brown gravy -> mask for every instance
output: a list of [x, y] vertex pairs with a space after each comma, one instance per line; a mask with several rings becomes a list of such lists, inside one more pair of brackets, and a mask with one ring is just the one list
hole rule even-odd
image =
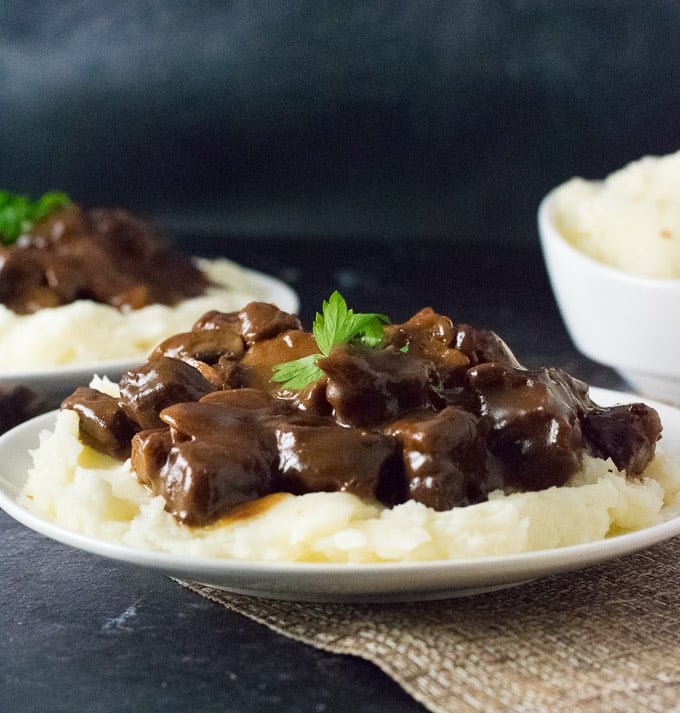
[[274, 365], [318, 352], [312, 333], [304, 331], [297, 317], [257, 301], [234, 313], [209, 312], [189, 331], [162, 342], [145, 364], [121, 377], [119, 399], [80, 387], [62, 405], [79, 413], [81, 440], [120, 461], [130, 456], [137, 479], [155, 495], [163, 495], [167, 509], [181, 524], [203, 526], [251, 516], [286, 494], [344, 491], [389, 507], [413, 499], [439, 511], [483, 501], [495, 489], [537, 490], [564, 485], [580, 468], [584, 454], [612, 460], [630, 478], [638, 477], [653, 457], [662, 426], [655, 410], [642, 403], [604, 408], [591, 401], [586, 385], [558, 368], [523, 369], [504, 341], [491, 331], [458, 324], [426, 307], [403, 324], [387, 326], [379, 349], [343, 343], [317, 362], [323, 376], [299, 391], [290, 391], [271, 381]]

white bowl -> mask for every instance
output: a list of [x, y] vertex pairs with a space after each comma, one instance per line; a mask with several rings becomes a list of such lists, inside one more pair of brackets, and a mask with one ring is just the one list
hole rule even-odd
[[649, 278], [627, 273], [594, 260], [568, 243], [556, 228], [554, 220], [555, 189], [542, 200], [538, 210], [538, 225], [543, 253], [549, 277], [560, 311], [574, 343], [582, 353], [593, 360], [614, 368], [638, 392], [666, 402], [680, 403], [680, 280]]

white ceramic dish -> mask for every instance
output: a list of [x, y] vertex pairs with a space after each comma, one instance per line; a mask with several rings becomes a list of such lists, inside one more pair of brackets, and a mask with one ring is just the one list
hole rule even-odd
[[[4, 371], [0, 375], [0, 384], [21, 384], [29, 388], [44, 399], [50, 404], [56, 404], [78, 387], [89, 383], [93, 375], [106, 376], [117, 382], [123, 373], [143, 362], [146, 356], [140, 356], [135, 358], [95, 361], [87, 363], [77, 363], [40, 369]], [[273, 303], [283, 310], [294, 313], [299, 310], [299, 299], [296, 292], [284, 282], [266, 274], [248, 270], [248, 281], [260, 296], [260, 300]]]
[[[640, 550], [680, 534], [680, 517], [646, 529], [606, 540], [581, 545], [517, 555], [424, 563], [348, 565], [344, 564], [272, 564], [185, 557], [147, 550], [135, 549], [80, 535], [46, 521], [17, 504], [16, 499], [26, 480], [31, 461], [28, 451], [37, 445], [39, 431], [52, 425], [54, 413], [43, 415], [14, 429], [0, 438], [0, 507], [19, 522], [52, 539], [94, 554], [143, 566], [172, 576], [203, 583], [232, 592], [277, 599], [328, 602], [358, 601], [371, 602], [426, 600], [465, 596], [510, 586], [565, 571], [576, 570]], [[659, 410], [664, 426], [664, 444], [667, 451], [680, 451], [680, 410], [660, 404], [652, 404]], [[604, 405], [635, 400], [633, 396], [592, 388], [593, 399]]]
[[636, 391], [652, 398], [680, 404], [680, 323], [677, 316], [680, 311], [680, 280], [649, 278], [627, 273], [594, 260], [574, 247], [564, 239], [554, 225], [554, 190], [541, 201], [538, 213], [539, 235], [548, 273], [558, 305], [568, 330], [577, 348], [589, 358], [616, 369]]

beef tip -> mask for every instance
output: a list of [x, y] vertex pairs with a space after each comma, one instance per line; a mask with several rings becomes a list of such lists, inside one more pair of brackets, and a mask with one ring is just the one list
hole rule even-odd
[[241, 327], [241, 323], [238, 312], [231, 312], [227, 313], [216, 310], [209, 310], [200, 317], [192, 326], [192, 330], [197, 331], [202, 330], [221, 329], [234, 331], [240, 334]]
[[494, 470], [487, 470], [488, 456], [478, 417], [458, 407], [449, 406], [439, 412], [419, 411], [406, 415], [387, 426], [386, 433], [395, 436], [401, 445], [408, 488], [408, 497], [440, 511], [485, 500], [488, 492], [502, 486], [502, 480]]
[[[200, 368], [201, 373], [205, 376], [207, 380], [224, 389], [238, 388], [241, 384], [241, 378], [239, 368], [239, 361], [230, 355], [223, 355], [216, 363], [207, 368]], [[210, 370], [210, 376], [205, 372]]]
[[159, 415], [161, 410], [173, 404], [186, 401], [195, 401], [205, 394], [215, 391], [217, 387], [204, 378], [197, 369], [181, 360], [165, 357], [157, 357], [136, 368], [131, 370], [122, 376], [119, 383], [120, 389], [120, 402], [127, 415], [142, 429], [158, 428], [163, 425]]
[[145, 430], [135, 434], [131, 442], [131, 465], [137, 479], [140, 483], [148, 488], [154, 496], [159, 494], [160, 480], [160, 472], [167, 460], [172, 443], [171, 433], [168, 427]]
[[393, 348], [374, 350], [343, 344], [333, 348], [328, 356], [317, 362], [328, 378], [326, 393], [328, 401], [334, 409], [336, 419], [342, 424], [365, 428], [382, 425], [411, 409], [430, 406], [443, 407], [444, 403], [440, 379], [433, 363], [416, 355]]
[[[215, 406], [220, 406], [227, 410], [233, 416], [244, 417], [263, 418], [280, 413], [288, 409], [286, 402], [276, 400], [266, 392], [251, 388], [239, 388], [237, 389], [215, 391], [202, 396], [199, 400], [201, 404], [209, 404], [211, 408]], [[182, 409], [169, 409], [161, 415], [164, 421], [175, 426], [178, 430], [182, 430], [173, 420]]]
[[450, 318], [436, 313], [430, 308], [424, 308], [403, 324], [385, 326], [385, 335], [389, 343], [398, 348], [407, 348], [410, 353], [432, 361], [435, 365], [445, 386], [462, 381], [470, 360], [463, 352], [454, 345], [456, 332]]
[[657, 442], [661, 436], [662, 426], [657, 411], [643, 403], [635, 403], [628, 405], [619, 405], [608, 408], [600, 408], [587, 412], [583, 421], [583, 434], [593, 454], [604, 459], [611, 458], [617, 468], [631, 477], [640, 476], [654, 456]]
[[273, 471], [276, 459], [275, 442], [263, 437], [272, 435], [259, 429], [255, 431], [245, 426], [234, 426], [221, 432], [221, 440], [202, 443], [193, 440], [180, 442], [173, 445], [160, 475], [159, 492], [166, 499], [166, 509], [180, 522], [193, 526], [202, 526], [216, 521], [236, 505], [257, 499], [272, 492]]
[[279, 391], [280, 385], [271, 381], [274, 371], [274, 366], [281, 363], [295, 360], [318, 352], [318, 347], [312, 334], [301, 330], [287, 330], [274, 337], [254, 342], [250, 344], [239, 363], [238, 370], [239, 386], [258, 388], [275, 394]]
[[532, 490], [564, 485], [580, 467], [584, 448], [580, 420], [586, 409], [585, 386], [558, 369], [523, 370], [506, 364], [486, 363], [470, 369], [468, 373], [469, 384], [477, 400], [476, 410], [487, 430], [486, 440], [487, 448], [499, 461], [503, 468], [505, 480], [512, 486]]
[[454, 342], [455, 347], [465, 354], [468, 358], [471, 366], [492, 362], [504, 364], [519, 368], [520, 364], [506, 343], [492, 330], [474, 327], [466, 324], [457, 324]]
[[34, 247], [43, 248], [58, 244], [63, 244], [72, 239], [90, 232], [90, 226], [88, 218], [88, 212], [75, 204], [71, 204], [60, 208], [42, 219], [33, 223], [30, 232], [26, 233], [19, 238], [16, 244], [21, 247]]
[[117, 274], [128, 275], [131, 285], [143, 284], [147, 290], [148, 297], [145, 304], [157, 303], [175, 304], [185, 299], [203, 294], [208, 284], [206, 276], [191, 260], [166, 244], [159, 231], [149, 222], [122, 209], [93, 209], [86, 212], [90, 227], [90, 234], [96, 236], [98, 242], [104, 246], [108, 257]]
[[407, 494], [403, 470], [396, 440], [378, 432], [338, 426], [328, 419], [310, 417], [303, 420], [296, 418], [279, 422], [275, 429], [279, 454], [279, 476], [277, 482], [277, 489], [295, 494], [314, 492], [349, 492], [366, 499], [380, 501], [390, 506], [404, 501]]
[[176, 334], [166, 339], [157, 346], [150, 356], [151, 360], [158, 355], [182, 360], [194, 365], [197, 361], [210, 365], [216, 364], [222, 356], [233, 357], [242, 353], [244, 349], [243, 339], [235, 330], [221, 328], [197, 330]]
[[218, 519], [234, 506], [263, 496], [272, 492], [278, 457], [276, 441], [273, 431], [264, 421], [256, 417], [269, 405], [258, 396], [251, 399], [237, 391], [223, 393], [235, 394], [235, 404], [230, 405], [227, 399], [210, 398], [196, 403], [179, 403], [164, 410], [160, 416], [170, 427], [172, 443], [165, 462], [158, 472], [155, 490], [164, 496], [167, 510], [181, 522], [195, 526], [203, 525]]
[[247, 345], [275, 337], [283, 332], [290, 330], [301, 330], [302, 326], [298, 317], [278, 309], [275, 305], [261, 302], [250, 302], [239, 314], [241, 325], [241, 333]]
[[79, 418], [79, 436], [82, 442], [96, 450], [117, 460], [124, 461], [130, 456], [131, 448], [130, 442], [137, 429], [118, 402], [114, 397], [89, 387], [80, 387], [62, 402], [61, 408], [75, 411]]

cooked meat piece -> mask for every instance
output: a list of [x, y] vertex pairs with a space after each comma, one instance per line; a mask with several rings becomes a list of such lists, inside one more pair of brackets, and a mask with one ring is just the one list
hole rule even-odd
[[476, 410], [487, 430], [486, 443], [489, 450], [502, 464], [507, 482], [513, 486], [528, 489], [543, 489], [554, 485], [561, 486], [580, 468], [583, 445], [580, 420], [586, 409], [586, 394], [581, 384], [558, 369], [543, 369], [530, 371], [499, 363], [486, 363], [470, 369], [468, 375], [470, 387], [478, 400]]
[[165, 357], [156, 357], [137, 368], [129, 371], [120, 378], [120, 402], [126, 414], [142, 429], [158, 428], [163, 425], [159, 415], [162, 409], [175, 403], [198, 400], [202, 396], [210, 392], [215, 391], [217, 387], [205, 379], [197, 369], [181, 360]]
[[382, 425], [412, 409], [427, 406], [441, 408], [444, 404], [440, 379], [434, 365], [430, 360], [390, 347], [386, 349], [370, 350], [343, 344], [332, 349], [328, 356], [317, 362], [329, 380], [326, 389], [327, 398], [339, 423], [364, 428]]
[[323, 491], [327, 492], [346, 491], [366, 499], [382, 501], [390, 505], [405, 501], [407, 494], [402, 465], [396, 440], [380, 433], [361, 429], [338, 427], [331, 419], [299, 417], [282, 419], [277, 423], [275, 431], [279, 450], [279, 474], [277, 482], [279, 489], [296, 494]]
[[131, 464], [138, 481], [150, 489], [153, 495], [157, 495], [160, 491], [159, 482], [159, 476], [161, 469], [166, 463], [172, 443], [171, 433], [168, 427], [144, 430], [136, 433], [131, 442]]
[[201, 330], [222, 329], [234, 331], [240, 334], [241, 328], [241, 323], [238, 312], [231, 312], [227, 313], [216, 310], [210, 310], [202, 315], [193, 325], [192, 330], [196, 331]]
[[233, 357], [242, 353], [244, 349], [243, 341], [240, 335], [234, 330], [223, 328], [215, 328], [213, 329], [205, 329], [176, 334], [166, 339], [155, 348], [149, 357], [163, 356], [182, 360], [194, 365], [198, 362], [202, 362], [208, 365], [215, 365], [222, 356]]
[[492, 362], [506, 364], [519, 368], [520, 364], [506, 343], [496, 333], [491, 330], [475, 327], [465, 324], [457, 324], [456, 333], [453, 345], [468, 357], [471, 366]]
[[269, 339], [289, 330], [301, 330], [302, 326], [298, 317], [280, 310], [274, 305], [261, 302], [250, 302], [239, 314], [241, 325], [241, 333], [247, 345], [264, 340]]
[[654, 455], [656, 442], [661, 436], [662, 426], [657, 412], [642, 402], [628, 405], [620, 405], [608, 408], [598, 408], [586, 414], [583, 423], [583, 434], [594, 455], [601, 458], [611, 458], [618, 469], [626, 472], [629, 477], [639, 476], [645, 469]]
[[75, 411], [79, 417], [79, 431], [81, 440], [87, 445], [98, 451], [118, 460], [124, 461], [130, 456], [131, 448], [131, 440], [137, 430], [136, 425], [130, 419], [119, 403], [114, 397], [89, 387], [79, 387], [76, 391], [64, 400], [61, 407]]
[[406, 322], [398, 325], [388, 325], [385, 329], [385, 335], [389, 343], [400, 349], [407, 349], [410, 353], [432, 361], [436, 367], [444, 386], [462, 381], [471, 359], [455, 346], [455, 328], [450, 318], [436, 313], [430, 308], [423, 308]]
[[278, 458], [275, 436], [272, 429], [257, 416], [276, 406], [271, 400], [263, 400], [258, 392], [247, 394], [236, 391], [223, 394], [235, 394], [234, 404], [216, 397], [195, 403], [179, 403], [164, 410], [160, 416], [170, 427], [172, 442], [167, 458], [154, 479], [154, 491], [165, 496], [167, 509], [180, 521], [192, 525], [202, 525], [219, 518], [235, 505], [252, 500], [272, 492]]
[[401, 445], [406, 476], [408, 483], [408, 497], [440, 511], [484, 500], [490, 491], [502, 486], [502, 481], [495, 470], [488, 471], [489, 463], [483, 433], [480, 428], [479, 417], [458, 407], [449, 406], [438, 412], [427, 410], [416, 411], [394, 421], [387, 428], [385, 432], [395, 437]]

